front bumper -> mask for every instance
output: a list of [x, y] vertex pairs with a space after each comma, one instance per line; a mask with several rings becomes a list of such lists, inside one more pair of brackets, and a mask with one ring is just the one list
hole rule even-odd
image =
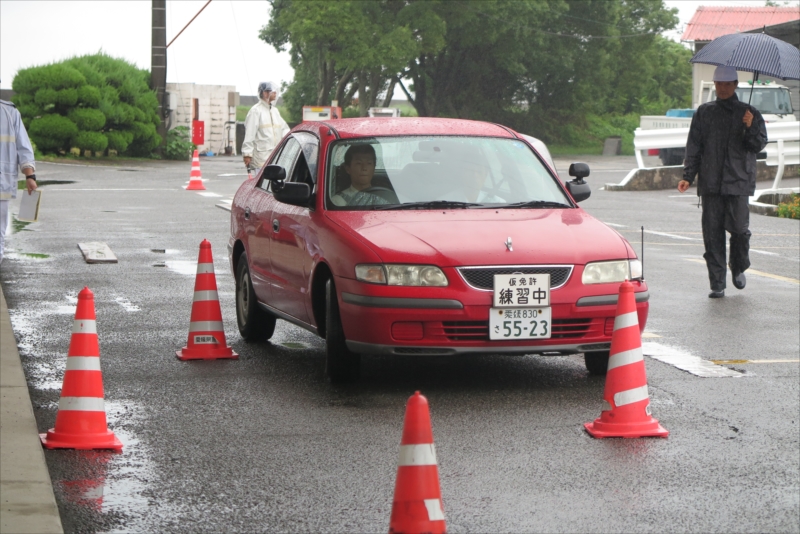
[[[505, 354], [569, 354], [609, 350], [618, 295], [608, 294], [576, 298], [572, 304], [555, 302], [552, 306], [551, 339], [495, 341], [489, 339], [489, 324], [490, 294], [486, 296], [487, 304], [464, 304], [459, 299], [446, 298], [411, 298], [388, 296], [362, 295], [348, 290], [358, 286], [342, 288], [340, 309], [348, 347], [352, 352], [370, 354], [405, 355]], [[640, 330], [644, 329], [649, 309], [649, 294], [645, 286], [640, 285], [640, 291], [635, 294]]]

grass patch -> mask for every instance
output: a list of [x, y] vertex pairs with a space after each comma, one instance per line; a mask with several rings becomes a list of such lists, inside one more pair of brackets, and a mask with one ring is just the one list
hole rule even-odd
[[777, 216], [783, 218], [800, 219], [800, 195], [792, 193], [788, 200], [779, 204], [776, 212]]
[[72, 154], [54, 155], [43, 155], [37, 152], [36, 157], [36, 161], [55, 163], [78, 163], [88, 165], [125, 165], [126, 163], [141, 162], [151, 162], [159, 157], [127, 157], [110, 156], [92, 157], [76, 156]]
[[601, 155], [604, 146], [600, 145], [585, 147], [577, 147], [566, 145], [554, 144], [556, 145], [548, 145], [547, 147], [553, 157], [563, 156], [569, 156], [576, 155], [574, 156], [587, 155]]
[[[76, 181], [65, 180], [37, 180], [37, 186], [40, 187], [50, 185], [57, 185], [72, 184]], [[26, 180], [18, 180], [18, 190], [26, 190]]]
[[36, 259], [46, 259], [50, 257], [51, 256], [47, 254], [33, 253], [19, 253], [20, 256], [24, 256]]
[[25, 230], [28, 225], [32, 223], [31, 222], [18, 220], [16, 217], [13, 217], [12, 223], [12, 227], [15, 233]]

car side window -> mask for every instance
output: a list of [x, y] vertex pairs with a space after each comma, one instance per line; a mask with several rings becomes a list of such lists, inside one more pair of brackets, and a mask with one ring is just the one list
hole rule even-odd
[[[279, 155], [273, 164], [279, 165], [285, 169], [287, 177], [291, 176], [295, 161], [302, 150], [299, 142], [294, 137], [290, 137], [283, 146]], [[271, 191], [271, 182], [265, 180], [261, 182], [261, 187], [266, 190]]]

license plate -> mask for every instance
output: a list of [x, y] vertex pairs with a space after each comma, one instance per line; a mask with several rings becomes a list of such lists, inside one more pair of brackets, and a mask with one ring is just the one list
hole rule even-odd
[[550, 274], [494, 274], [494, 281], [493, 308], [521, 308], [550, 306]]
[[549, 339], [551, 335], [551, 307], [542, 307], [540, 308], [490, 308], [490, 340], [544, 339]]

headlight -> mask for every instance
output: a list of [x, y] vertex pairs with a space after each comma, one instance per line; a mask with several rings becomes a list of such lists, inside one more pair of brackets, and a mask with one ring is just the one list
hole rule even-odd
[[640, 260], [618, 260], [620, 261], [597, 262], [587, 264], [583, 272], [582, 279], [582, 283], [586, 285], [605, 283], [616, 283], [621, 282], [627, 279], [630, 280], [642, 277], [642, 266]]
[[401, 286], [432, 286], [443, 287], [448, 285], [447, 279], [441, 269], [435, 266], [425, 265], [370, 264], [355, 265], [356, 279], [363, 282]]

